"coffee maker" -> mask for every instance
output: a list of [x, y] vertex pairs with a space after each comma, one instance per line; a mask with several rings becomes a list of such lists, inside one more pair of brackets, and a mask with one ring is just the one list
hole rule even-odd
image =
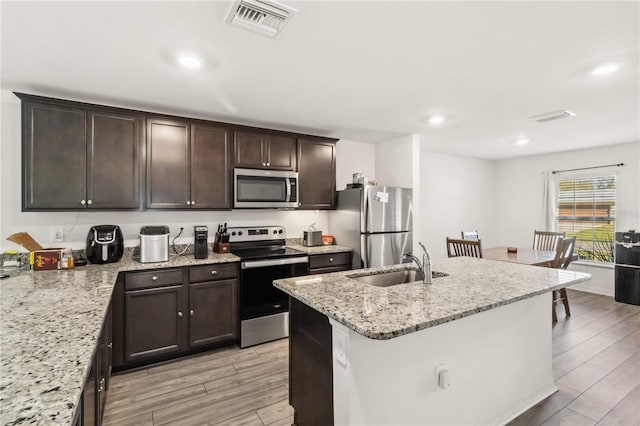
[[196, 259], [204, 259], [208, 258], [208, 226], [194, 226], [194, 255]]

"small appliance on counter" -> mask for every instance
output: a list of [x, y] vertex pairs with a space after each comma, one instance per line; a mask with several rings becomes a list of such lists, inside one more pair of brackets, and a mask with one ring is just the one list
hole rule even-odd
[[195, 259], [204, 259], [208, 258], [208, 226], [194, 226], [194, 255]]
[[635, 305], [640, 305], [640, 232], [635, 232], [635, 230], [630, 230], [626, 232], [615, 232], [615, 300], [619, 302]]
[[117, 262], [122, 258], [124, 251], [124, 239], [121, 229], [116, 225], [96, 225], [91, 227], [88, 233], [86, 241], [86, 257], [89, 262], [95, 264], [101, 264]]
[[229, 253], [230, 245], [229, 241], [230, 237], [228, 231], [227, 223], [224, 223], [224, 225], [220, 224], [218, 225], [218, 229], [215, 235], [214, 242], [214, 248], [213, 250], [217, 253]]
[[165, 262], [169, 260], [169, 227], [165, 225], [160, 226], [145, 226], [141, 227], [139, 236], [140, 240], [140, 262], [144, 263], [161, 262]]
[[309, 226], [307, 231], [303, 231], [303, 245], [308, 247], [315, 246], [323, 246], [322, 235], [322, 231], [316, 229], [316, 224], [315, 222]]

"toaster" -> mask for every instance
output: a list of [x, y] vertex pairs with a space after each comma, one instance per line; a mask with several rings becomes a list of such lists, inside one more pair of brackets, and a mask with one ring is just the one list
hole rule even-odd
[[145, 226], [141, 227], [139, 236], [140, 240], [140, 262], [144, 263], [157, 262], [165, 262], [169, 260], [169, 227], [165, 225], [161, 226]]
[[86, 256], [88, 261], [94, 264], [101, 264], [117, 262], [122, 258], [124, 250], [124, 241], [121, 229], [116, 225], [95, 225], [90, 228], [86, 240]]

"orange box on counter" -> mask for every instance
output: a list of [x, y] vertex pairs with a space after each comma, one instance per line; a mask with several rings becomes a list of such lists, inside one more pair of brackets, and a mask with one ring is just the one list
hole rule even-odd
[[62, 253], [63, 249], [54, 248], [50, 249], [46, 249], [33, 251], [30, 252], [30, 259], [31, 269], [35, 271], [44, 270], [54, 270], [61, 269], [62, 265], [61, 266]]

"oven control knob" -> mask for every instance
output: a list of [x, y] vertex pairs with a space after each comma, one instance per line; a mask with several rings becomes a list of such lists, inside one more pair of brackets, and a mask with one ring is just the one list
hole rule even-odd
[[233, 236], [237, 235], [236, 234], [236, 232], [234, 231], [230, 234]]
[[244, 233], [242, 231], [238, 231], [238, 235], [240, 236]]
[[284, 233], [283, 232], [283, 230], [281, 229], [277, 232], [280, 234]]
[[273, 233], [274, 235], [277, 234], [277, 230], [273, 230]]

